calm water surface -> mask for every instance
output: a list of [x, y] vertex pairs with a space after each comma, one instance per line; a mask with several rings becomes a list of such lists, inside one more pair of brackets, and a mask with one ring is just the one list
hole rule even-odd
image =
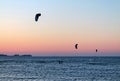
[[0, 57], [0, 81], [120, 81], [120, 57]]

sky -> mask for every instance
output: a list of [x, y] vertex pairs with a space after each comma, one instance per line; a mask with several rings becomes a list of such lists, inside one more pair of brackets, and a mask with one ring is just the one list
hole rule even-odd
[[[97, 56], [113, 56], [115, 55], [120, 56], [120, 0], [0, 0], [0, 53], [11, 54], [9, 55], [16, 54], [29, 54], [43, 56], [49, 55], [50, 57], [51, 55], [58, 56], [78, 56], [88, 56], [92, 55]], [[41, 13], [41, 16], [38, 21], [36, 23], [34, 18], [36, 13]], [[77, 42], [79, 44], [77, 49], [75, 49], [74, 46]], [[99, 49], [98, 50], [96, 54], [95, 49]]]

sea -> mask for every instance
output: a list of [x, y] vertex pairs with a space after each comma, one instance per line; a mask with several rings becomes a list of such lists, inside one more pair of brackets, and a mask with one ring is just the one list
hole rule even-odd
[[79, 57], [69, 56], [55, 56], [35, 57], [21, 57], [18, 56], [14, 57], [0, 57], [0, 81], [120, 81], [120, 57], [111, 56], [77, 56]]

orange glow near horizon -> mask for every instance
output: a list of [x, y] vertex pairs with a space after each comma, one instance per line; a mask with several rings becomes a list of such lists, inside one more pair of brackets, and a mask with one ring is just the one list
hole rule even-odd
[[[74, 47], [75, 43], [72, 40], [72, 39], [68, 41], [68, 40], [64, 38], [64, 40], [60, 40], [60, 39], [56, 37], [58, 39], [52, 39], [54, 38], [49, 39], [45, 38], [47, 39], [40, 39], [36, 38], [32, 39], [24, 39], [23, 41], [23, 37], [21, 40], [11, 40], [13, 39], [9, 40], [11, 39], [7, 40], [1, 40], [0, 43], [1, 47], [0, 48], [2, 51], [0, 52], [11, 53], [37, 53], [35, 52], [40, 53], [52, 53], [57, 52], [55, 53], [59, 52], [57, 53], [62, 52], [69, 52], [67, 53], [71, 52], [71, 53], [75, 51], [82, 52], [86, 52], [84, 53], [89, 52], [87, 53], [91, 52], [94, 52], [96, 48], [97, 49], [100, 51], [105, 52], [120, 52], [120, 47], [119, 47], [120, 45], [116, 42], [118, 41], [114, 41], [114, 44], [113, 41], [109, 42], [102, 42], [98, 41], [96, 42], [93, 40], [89, 41], [83, 40], [80, 41], [82, 42], [78, 42], [79, 46], [77, 47], [80, 47], [76, 50]], [[33, 42], [34, 41], [36, 42]]]

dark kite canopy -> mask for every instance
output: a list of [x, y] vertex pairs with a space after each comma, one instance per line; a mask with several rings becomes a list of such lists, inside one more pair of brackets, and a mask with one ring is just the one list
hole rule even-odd
[[78, 49], [78, 44], [75, 44], [75, 49]]
[[96, 49], [96, 52], [98, 52], [98, 49]]
[[35, 16], [35, 21], [37, 22], [39, 18], [40, 15], [41, 17], [41, 13], [37, 13]]

